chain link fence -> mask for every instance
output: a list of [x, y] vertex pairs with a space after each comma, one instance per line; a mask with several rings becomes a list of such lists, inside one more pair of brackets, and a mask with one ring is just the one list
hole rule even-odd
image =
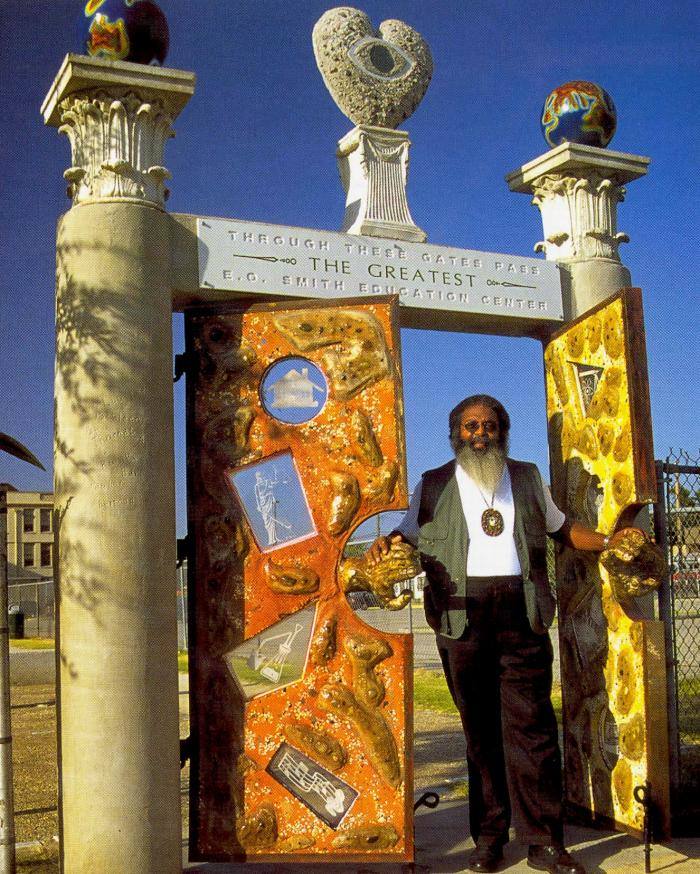
[[694, 456], [683, 450], [671, 450], [665, 460], [656, 462], [659, 501], [655, 509], [654, 523], [657, 541], [666, 553], [670, 577], [660, 592], [660, 615], [666, 624], [667, 644], [667, 663], [669, 667], [669, 712], [671, 759], [671, 775], [674, 799], [674, 831], [678, 822], [683, 829], [686, 819], [689, 824], [700, 817], [700, 455]]
[[[22, 637], [41, 638], [53, 638], [55, 634], [55, 614], [54, 583], [53, 579], [27, 579], [15, 578], [8, 583], [8, 611], [10, 616], [11, 632], [14, 624], [15, 629], [21, 628]], [[21, 616], [21, 622], [16, 622]]]

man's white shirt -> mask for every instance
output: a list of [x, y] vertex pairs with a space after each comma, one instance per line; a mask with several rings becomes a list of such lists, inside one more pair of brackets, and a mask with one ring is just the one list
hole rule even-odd
[[[467, 575], [472, 576], [505, 576], [518, 575], [522, 572], [513, 535], [514, 527], [514, 506], [510, 474], [506, 464], [499, 486], [493, 495], [484, 492], [460, 465], [455, 464], [455, 473], [462, 507], [470, 540], [467, 561]], [[414, 490], [407, 513], [396, 528], [413, 546], [417, 544], [419, 527], [418, 522], [422, 485], [422, 479]], [[554, 503], [549, 489], [538, 470], [546, 506], [546, 529], [549, 534], [559, 530], [564, 523], [565, 516]], [[483, 530], [481, 523], [482, 514], [488, 507], [492, 507], [503, 515], [504, 529], [499, 536], [489, 536]]]

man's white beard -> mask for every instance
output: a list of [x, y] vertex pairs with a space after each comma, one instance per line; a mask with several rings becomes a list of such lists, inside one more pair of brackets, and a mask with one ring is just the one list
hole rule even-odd
[[483, 489], [491, 495], [496, 491], [501, 480], [507, 455], [507, 448], [492, 444], [484, 451], [476, 452], [467, 441], [457, 452], [456, 456], [458, 463], [475, 482], [479, 488]]

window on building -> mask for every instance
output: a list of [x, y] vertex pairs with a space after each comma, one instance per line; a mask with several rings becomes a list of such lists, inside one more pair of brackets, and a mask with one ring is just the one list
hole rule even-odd
[[34, 509], [28, 508], [23, 510], [23, 532], [34, 532]]
[[40, 545], [41, 565], [43, 567], [52, 566], [52, 543], [43, 543]]
[[34, 543], [25, 543], [23, 546], [23, 567], [30, 567], [34, 566]]
[[51, 510], [47, 508], [42, 508], [40, 511], [40, 532], [51, 532]]

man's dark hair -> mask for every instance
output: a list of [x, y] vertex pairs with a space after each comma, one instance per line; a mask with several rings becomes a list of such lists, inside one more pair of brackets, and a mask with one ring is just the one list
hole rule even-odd
[[450, 443], [454, 451], [458, 452], [465, 443], [460, 434], [460, 422], [463, 411], [469, 407], [476, 405], [483, 405], [491, 409], [497, 416], [499, 427], [499, 438], [498, 445], [503, 448], [507, 444], [510, 427], [510, 418], [504, 406], [496, 399], [491, 396], [483, 394], [476, 394], [464, 399], [452, 409], [449, 415], [449, 433]]

